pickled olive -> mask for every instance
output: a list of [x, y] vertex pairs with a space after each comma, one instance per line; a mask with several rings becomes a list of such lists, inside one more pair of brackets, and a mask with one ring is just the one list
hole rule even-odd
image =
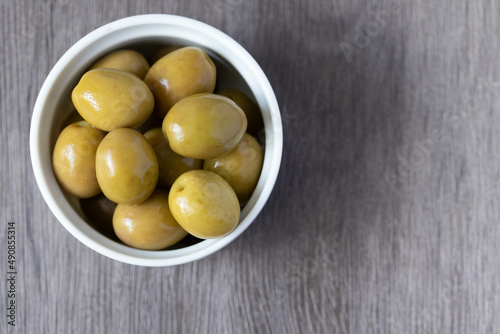
[[196, 237], [205, 239], [222, 237], [230, 233], [238, 225], [240, 214], [240, 206], [236, 195], [230, 185], [221, 177], [213, 172], [202, 170], [192, 170], [181, 175], [173, 184], [169, 194], [169, 204], [172, 214], [178, 223], [188, 232]]
[[181, 48], [183, 48], [181, 46], [171, 45], [172, 46], [167, 46], [160, 49], [152, 54], [149, 58], [151, 64], [153, 64], [163, 57], [172, 52]]
[[212, 159], [205, 160], [203, 168], [216, 173], [224, 178], [231, 186], [235, 192], [241, 204], [245, 203], [249, 199], [257, 184], [261, 172], [263, 160], [263, 153], [261, 147], [255, 138], [246, 133], [237, 147], [230, 152], [220, 157]]
[[157, 185], [158, 177], [158, 161], [152, 146], [145, 138], [142, 134], [132, 129], [124, 128], [111, 131], [107, 134], [97, 149], [96, 156], [96, 173], [98, 182], [105, 196], [114, 202], [120, 204], [134, 205], [142, 202], [149, 197]]
[[93, 127], [86, 121], [80, 121], [67, 126], [60, 134], [56, 142], [53, 153], [53, 169], [56, 177], [60, 185], [70, 194], [80, 198], [86, 198], [94, 196], [101, 192], [96, 176], [96, 170], [95, 166], [96, 152], [98, 146], [104, 137], [104, 133], [100, 130]]
[[116, 234], [121, 241], [130, 246], [141, 249], [152, 250], [160, 250], [175, 244], [184, 238], [188, 234], [175, 220], [170, 210], [168, 202], [168, 192], [157, 188], [150, 197], [140, 204], [136, 205], [127, 205], [119, 204], [114, 211], [113, 220], [113, 227]]
[[92, 65], [90, 69], [103, 68], [111, 68], [121, 70], [135, 75], [142, 80], [150, 68], [149, 64], [143, 55], [136, 51], [124, 49], [125, 50], [118, 50], [110, 53], [104, 56], [97, 61]]
[[71, 93], [74, 109], [67, 109], [55, 126], [59, 129], [67, 125], [57, 139], [52, 156], [54, 173], [63, 190], [80, 199], [72, 198], [91, 227], [109, 238], [135, 248], [146, 250], [180, 249], [197, 243], [204, 239], [224, 237], [233, 231], [239, 223], [242, 206], [246, 204], [257, 186], [263, 166], [263, 150], [256, 138], [263, 134], [264, 124], [262, 114], [252, 96], [232, 87], [246, 87], [241, 76], [220, 58], [215, 58], [219, 72], [219, 82], [215, 64], [205, 51], [197, 47], [168, 46], [147, 44], [144, 54], [126, 49], [114, 51], [97, 60], [82, 77]]
[[161, 128], [155, 128], [145, 133], [144, 136], [152, 145], [158, 158], [159, 170], [159, 176], [158, 185], [165, 187], [170, 187], [179, 176], [185, 172], [195, 169], [201, 169], [203, 164], [202, 160], [184, 157], [172, 151], [167, 140], [163, 134]]
[[196, 47], [185, 47], [171, 52], [157, 61], [151, 68], [145, 76], [144, 81], [149, 87], [154, 95], [155, 103], [155, 114], [163, 118], [172, 106], [181, 99], [188, 96], [199, 93], [212, 93], [215, 87], [216, 77], [216, 69], [214, 64], [207, 54], [202, 50]]
[[134, 75], [123, 71], [107, 68], [98, 68], [85, 73], [78, 84], [72, 92], [72, 99], [75, 107], [82, 117], [92, 125], [104, 131], [110, 131], [118, 128], [127, 127], [139, 127], [151, 114], [154, 107], [154, 99], [152, 94], [144, 82]]
[[248, 123], [247, 132], [254, 136], [258, 136], [259, 132], [263, 129], [263, 120], [258, 105], [254, 102], [246, 95], [242, 92], [236, 89], [227, 88], [221, 90], [216, 93], [223, 95], [229, 98], [235, 102], [244, 112], [247, 118]]
[[211, 159], [222, 155], [232, 150], [239, 142], [246, 131], [247, 121], [244, 112], [233, 101], [226, 97], [214, 94], [196, 94], [183, 99], [174, 105], [165, 118], [162, 125], [163, 133], [167, 138], [173, 151], [182, 156], [200, 159]]

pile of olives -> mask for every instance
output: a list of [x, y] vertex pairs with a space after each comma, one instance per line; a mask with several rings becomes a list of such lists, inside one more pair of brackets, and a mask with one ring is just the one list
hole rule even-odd
[[232, 232], [239, 222], [241, 208], [249, 199], [255, 188], [262, 169], [263, 155], [261, 146], [254, 136], [262, 129], [262, 121], [257, 105], [238, 89], [217, 89], [217, 70], [212, 59], [201, 48], [168, 46], [151, 55], [152, 67], [141, 53], [133, 50], [120, 50], [109, 53], [94, 63], [82, 77], [72, 92], [72, 101], [81, 120], [70, 122], [59, 135], [53, 151], [53, 169], [58, 182], [67, 193], [80, 199], [82, 208], [98, 230], [132, 247], [149, 250], [161, 250], [177, 244], [189, 235], [203, 239], [222, 237]]

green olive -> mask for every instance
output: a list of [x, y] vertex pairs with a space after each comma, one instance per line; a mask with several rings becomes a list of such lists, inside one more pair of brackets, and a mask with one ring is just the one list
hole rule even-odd
[[110, 131], [118, 128], [127, 127], [139, 127], [151, 114], [154, 107], [154, 99], [151, 92], [144, 82], [134, 75], [123, 71], [107, 68], [98, 68], [85, 73], [78, 84], [72, 92], [72, 99], [75, 107], [82, 117], [92, 125], [104, 131]]
[[172, 151], [167, 140], [163, 134], [161, 127], [150, 130], [144, 134], [145, 137], [152, 145], [158, 158], [159, 170], [159, 176], [158, 185], [165, 187], [170, 187], [181, 174], [190, 170], [202, 168], [203, 161], [198, 159], [183, 157]]
[[218, 90], [218, 94], [226, 96], [232, 100], [244, 111], [247, 118], [248, 124], [247, 132], [256, 137], [263, 128], [263, 121], [261, 113], [258, 105], [242, 92], [236, 89], [227, 88], [219, 91]]
[[148, 250], [160, 250], [175, 244], [187, 236], [188, 233], [176, 222], [170, 210], [168, 202], [168, 192], [157, 188], [149, 198], [140, 204], [136, 205], [127, 205], [119, 204], [116, 208], [113, 217], [113, 227], [116, 234], [120, 240], [131, 247]]
[[104, 137], [104, 133], [100, 130], [93, 127], [86, 121], [80, 121], [67, 126], [60, 134], [56, 142], [53, 153], [53, 169], [56, 177], [61, 187], [69, 193], [79, 198], [86, 198], [94, 196], [101, 192], [96, 176], [95, 160], [97, 147]]
[[212, 159], [205, 160], [203, 168], [216, 173], [224, 178], [231, 186], [235, 192], [239, 200], [242, 204], [248, 200], [256, 187], [261, 172], [263, 161], [263, 154], [262, 149], [257, 140], [249, 134], [245, 134], [237, 147], [230, 152], [220, 157]]
[[107, 134], [97, 149], [96, 158], [96, 173], [99, 184], [105, 196], [114, 202], [120, 204], [134, 205], [142, 202], [149, 197], [155, 188], [158, 180], [158, 161], [152, 146], [145, 138], [142, 134], [132, 129], [124, 128], [111, 131]]
[[160, 49], [153, 53], [149, 58], [151, 64], [153, 64], [157, 62], [157, 61], [173, 51], [177, 50], [183, 47], [180, 46], [172, 45], [171, 46], [167, 46]]
[[162, 125], [163, 131], [168, 140], [173, 151], [183, 156], [199, 159], [211, 159], [222, 155], [232, 150], [239, 142], [246, 131], [247, 121], [244, 112], [233, 101], [226, 97], [214, 94], [196, 94], [183, 99], [174, 105], [165, 118]]
[[104, 56], [97, 61], [92, 65], [90, 69], [103, 68], [111, 68], [121, 70], [135, 75], [141, 79], [143, 79], [150, 67], [149, 64], [143, 55], [136, 51], [132, 50], [123, 49], [112, 52]]
[[169, 204], [172, 214], [178, 223], [189, 233], [199, 238], [206, 239], [223, 237], [233, 231], [239, 222], [240, 212], [240, 206], [236, 195], [230, 185], [221, 177], [213, 172], [201, 170], [192, 170], [181, 175], [174, 183], [170, 191], [169, 198]]
[[199, 93], [212, 93], [215, 87], [216, 77], [216, 69], [214, 64], [208, 55], [202, 50], [196, 47], [185, 47], [171, 52], [157, 61], [151, 68], [145, 76], [144, 80], [151, 90], [155, 99], [155, 112], [159, 117], [163, 118], [172, 106], [181, 99], [188, 96]]

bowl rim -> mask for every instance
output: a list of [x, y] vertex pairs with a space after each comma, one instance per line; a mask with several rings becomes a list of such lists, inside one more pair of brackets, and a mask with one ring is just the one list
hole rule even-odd
[[[95, 251], [112, 259], [129, 264], [145, 266], [171, 266], [195, 261], [210, 255], [226, 246], [244, 232], [251, 224], [263, 208], [269, 197], [276, 182], [281, 162], [283, 146], [283, 134], [281, 118], [277, 100], [269, 81], [261, 68], [255, 60], [240, 44], [223, 32], [205, 23], [186, 17], [167, 14], [145, 14], [123, 18], [104, 25], [90, 32], [69, 48], [57, 62], [49, 73], [40, 90], [34, 105], [30, 128], [30, 153], [32, 166], [37, 184], [45, 201], [56, 218], [76, 239]], [[202, 241], [194, 245], [174, 250], [152, 251], [146, 251], [135, 249], [115, 242], [96, 231], [85, 221], [85, 225], [78, 226], [71, 220], [76, 217], [72, 217], [60, 206], [65, 197], [61, 195], [61, 190], [55, 191], [50, 187], [54, 180], [48, 180], [46, 176], [52, 174], [53, 179], [52, 167], [50, 158], [50, 173], [47, 169], [47, 164], [41, 164], [43, 160], [40, 143], [43, 138], [41, 134], [41, 123], [46, 105], [52, 88], [65, 68], [81, 53], [93, 43], [117, 31], [139, 26], [158, 25], [170, 25], [185, 29], [193, 29], [213, 36], [241, 59], [258, 81], [258, 85], [261, 89], [270, 113], [265, 121], [265, 131], [272, 131], [272, 146], [268, 146], [267, 141], [264, 163], [269, 169], [265, 180], [259, 180], [260, 195], [251, 197], [249, 204], [242, 211], [243, 218], [233, 232], [222, 238]]]

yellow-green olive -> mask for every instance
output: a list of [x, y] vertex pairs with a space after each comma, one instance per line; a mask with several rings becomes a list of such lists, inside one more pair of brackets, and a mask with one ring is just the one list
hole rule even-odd
[[157, 188], [149, 198], [140, 204], [136, 205], [125, 205], [119, 204], [116, 208], [113, 217], [113, 227], [116, 234], [121, 241], [131, 247], [148, 250], [160, 250], [175, 244], [189, 234], [176, 222], [169, 208], [168, 201], [168, 192]]
[[127, 127], [139, 127], [151, 114], [154, 107], [154, 99], [152, 93], [142, 80], [136, 76], [126, 72], [119, 70], [107, 68], [98, 68], [85, 73], [78, 84], [74, 89], [72, 93], [73, 104], [82, 117], [92, 125], [104, 131], [110, 131], [118, 128]]
[[149, 64], [143, 55], [136, 51], [132, 50], [123, 49], [112, 52], [104, 56], [97, 61], [92, 65], [90, 69], [103, 68], [111, 68], [121, 70], [135, 75], [141, 79], [143, 79], [150, 67]]
[[160, 49], [153, 53], [149, 58], [151, 64], [153, 64], [157, 62], [157, 61], [173, 51], [174, 51], [183, 47], [182, 46], [172, 45], [171, 46], [167, 46]]
[[97, 149], [96, 156], [96, 173], [99, 184], [105, 196], [116, 203], [121, 204], [133, 205], [141, 203], [148, 198], [155, 188], [158, 180], [158, 161], [152, 146], [145, 138], [142, 134], [132, 129], [124, 128], [111, 131], [107, 134]]
[[170, 146], [174, 152], [183, 156], [199, 159], [211, 159], [222, 155], [232, 150], [239, 142], [246, 131], [247, 121], [244, 112], [233, 101], [226, 97], [214, 94], [196, 94], [183, 99], [173, 106], [163, 121], [162, 127], [164, 134], [168, 139]]
[[159, 170], [159, 176], [158, 185], [165, 187], [170, 187], [179, 176], [185, 172], [195, 169], [201, 169], [203, 164], [202, 160], [184, 157], [172, 151], [167, 140], [163, 134], [161, 127], [150, 130], [144, 134], [145, 137], [152, 145], [158, 158]]
[[202, 170], [192, 170], [181, 175], [173, 184], [169, 196], [169, 204], [172, 214], [178, 223], [189, 233], [199, 238], [206, 239], [223, 237], [233, 231], [239, 222], [240, 212], [240, 206], [236, 195], [230, 185], [221, 177], [213, 172]]
[[99, 185], [96, 178], [96, 170], [95, 166], [96, 152], [98, 146], [104, 137], [104, 133], [100, 130], [93, 127], [86, 121], [80, 121], [67, 126], [60, 134], [56, 142], [53, 153], [53, 169], [56, 177], [60, 185], [69, 193], [80, 198], [86, 198], [94, 196], [101, 192]]
[[263, 121], [261, 113], [258, 105], [254, 102], [246, 95], [242, 92], [236, 89], [227, 88], [219, 91], [217, 93], [228, 97], [232, 100], [244, 111], [247, 118], [248, 124], [247, 132], [253, 136], [257, 136], [262, 129], [263, 131]]
[[196, 47], [185, 47], [171, 52], [157, 61], [151, 68], [145, 76], [144, 80], [151, 90], [155, 99], [155, 112], [159, 117], [163, 118], [172, 106], [181, 99], [188, 96], [199, 93], [212, 93], [215, 87], [216, 77], [216, 69], [214, 64], [208, 55], [202, 50]]
[[231, 186], [238, 197], [239, 201], [243, 204], [249, 199], [257, 184], [261, 172], [263, 160], [263, 153], [261, 147], [255, 138], [246, 133], [237, 147], [230, 152], [220, 157], [212, 159], [205, 160], [203, 168], [216, 173], [224, 178]]

